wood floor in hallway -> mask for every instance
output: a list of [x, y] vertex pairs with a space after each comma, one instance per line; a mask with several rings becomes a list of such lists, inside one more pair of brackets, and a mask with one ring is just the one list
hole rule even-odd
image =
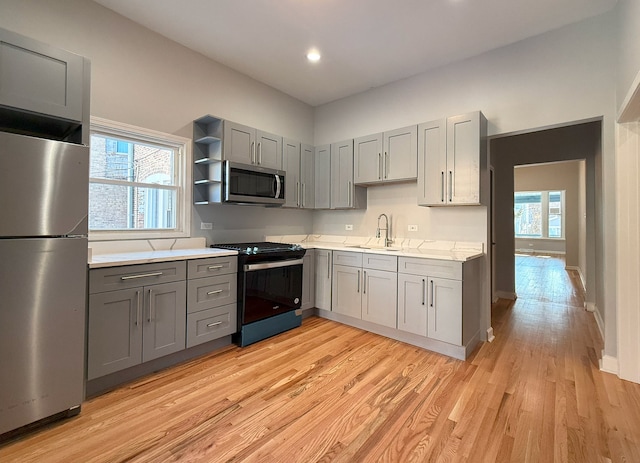
[[0, 446], [0, 462], [325, 462], [640, 462], [640, 386], [598, 371], [598, 355], [603, 345], [593, 315], [583, 310], [581, 294], [559, 258], [517, 257], [519, 299], [515, 302], [500, 300], [493, 308], [494, 343], [484, 343], [466, 363], [317, 317], [307, 319], [300, 328], [242, 349], [232, 346], [180, 366], [147, 377], [85, 403], [80, 416], [17, 440]]

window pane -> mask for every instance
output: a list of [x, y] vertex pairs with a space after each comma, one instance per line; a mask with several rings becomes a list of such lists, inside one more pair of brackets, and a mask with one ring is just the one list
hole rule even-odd
[[515, 236], [522, 237], [542, 237], [542, 217], [541, 192], [526, 192], [524, 193], [514, 193], [514, 224]]
[[171, 229], [176, 227], [176, 196], [175, 191], [158, 188], [142, 188], [123, 185], [115, 185], [95, 183], [90, 183], [89, 190], [89, 229], [94, 230], [122, 230], [145, 229]]
[[93, 134], [91, 141], [90, 178], [106, 179], [167, 185], [175, 185], [175, 150], [166, 147], [115, 139], [111, 137]]
[[562, 238], [562, 222], [561, 218], [562, 210], [562, 192], [557, 191], [555, 192], [549, 192], [549, 223], [548, 236], [554, 238]]

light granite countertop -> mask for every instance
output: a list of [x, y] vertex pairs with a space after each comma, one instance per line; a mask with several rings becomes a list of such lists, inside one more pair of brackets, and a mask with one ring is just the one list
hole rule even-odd
[[331, 235], [286, 235], [284, 236], [267, 236], [265, 240], [269, 241], [298, 244], [307, 249], [320, 249], [393, 255], [401, 257], [410, 257], [434, 259], [464, 262], [484, 256], [483, 243], [444, 241], [420, 240], [413, 239], [399, 240], [388, 247], [384, 246], [382, 240], [368, 237], [350, 237]]
[[171, 240], [141, 240], [102, 242], [91, 242], [88, 263], [89, 268], [99, 268], [138, 264], [216, 257], [220, 257], [237, 255], [237, 251], [207, 248], [205, 238], [187, 238]]

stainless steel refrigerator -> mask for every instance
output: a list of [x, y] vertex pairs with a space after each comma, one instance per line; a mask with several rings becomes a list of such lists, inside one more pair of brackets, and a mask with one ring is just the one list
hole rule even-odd
[[78, 413], [84, 395], [85, 335], [89, 147], [81, 145], [4, 132], [0, 132], [0, 435], [53, 415]]

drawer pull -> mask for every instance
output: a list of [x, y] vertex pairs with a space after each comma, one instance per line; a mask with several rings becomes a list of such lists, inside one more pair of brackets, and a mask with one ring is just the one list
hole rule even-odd
[[218, 290], [210, 291], [205, 294], [209, 295], [218, 294], [223, 292], [223, 290], [221, 289]]
[[223, 265], [211, 265], [213, 266], [208, 266], [208, 270], [212, 270], [221, 269], [223, 268]]
[[221, 321], [217, 321], [217, 322], [210, 323], [205, 326], [208, 328], [220, 325], [224, 322]]
[[122, 275], [121, 280], [128, 280], [142, 278], [155, 276], [159, 276], [163, 275], [163, 272], [155, 272], [153, 273], [142, 274], [132, 275], [123, 276]]

